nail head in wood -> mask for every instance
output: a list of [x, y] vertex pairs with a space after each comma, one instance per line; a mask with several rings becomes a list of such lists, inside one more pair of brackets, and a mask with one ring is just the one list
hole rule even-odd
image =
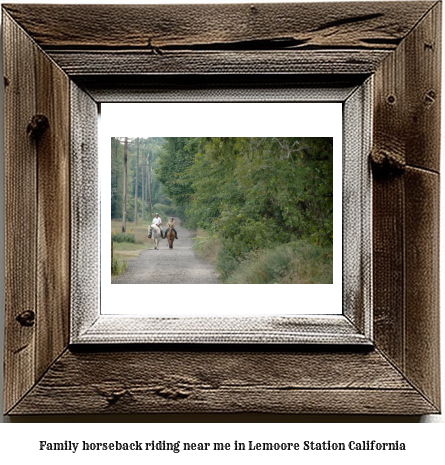
[[127, 394], [127, 390], [123, 390], [118, 392], [113, 392], [109, 394], [106, 398], [107, 402], [111, 405], [113, 405], [117, 403], [121, 398]]
[[431, 105], [435, 102], [436, 98], [436, 92], [433, 90], [431, 90], [427, 92], [427, 93], [424, 100], [426, 105]]
[[19, 314], [16, 318], [16, 319], [22, 326], [29, 327], [33, 326], [35, 322], [35, 314], [32, 310], [28, 310]]

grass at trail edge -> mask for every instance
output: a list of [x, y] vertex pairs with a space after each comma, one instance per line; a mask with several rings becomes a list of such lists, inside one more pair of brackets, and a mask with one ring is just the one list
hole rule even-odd
[[229, 284], [331, 284], [333, 280], [333, 248], [313, 244], [303, 240], [298, 240], [285, 244], [280, 244], [273, 248], [251, 252], [237, 262], [227, 263], [227, 259], [222, 250], [221, 242], [217, 238], [209, 236], [202, 230], [198, 229], [195, 241], [195, 251], [203, 258], [215, 265], [223, 282]]

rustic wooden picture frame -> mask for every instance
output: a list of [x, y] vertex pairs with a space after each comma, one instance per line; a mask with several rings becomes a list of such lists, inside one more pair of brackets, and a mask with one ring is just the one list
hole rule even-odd
[[[438, 271], [441, 2], [368, 3], [220, 5], [4, 5], [2, 10], [5, 111], [5, 367], [4, 412], [11, 415], [73, 413], [326, 413], [419, 414], [440, 412]], [[175, 95], [196, 89], [230, 87], [236, 90], [255, 87], [283, 88], [358, 85], [373, 77], [373, 129], [370, 159], [373, 172], [372, 256], [373, 270], [372, 345], [212, 345], [70, 345], [70, 301], [74, 291], [70, 278], [73, 268], [87, 265], [91, 256], [72, 247], [72, 227], [95, 219], [95, 212], [70, 209], [72, 170], [70, 160], [74, 151], [93, 170], [96, 162], [89, 154], [97, 142], [94, 125], [71, 123], [76, 116], [96, 114], [98, 102], [129, 100], [168, 89]], [[83, 192], [86, 198], [94, 194], [86, 182]], [[88, 295], [83, 295], [85, 306], [91, 305]]]

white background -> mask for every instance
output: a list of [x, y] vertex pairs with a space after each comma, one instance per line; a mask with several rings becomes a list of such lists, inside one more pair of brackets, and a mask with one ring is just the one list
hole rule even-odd
[[[402, 460], [406, 463], [417, 463], [442, 464], [444, 455], [445, 418], [442, 414], [421, 417], [420, 422], [441, 423], [421, 426], [417, 424], [390, 424], [394, 422], [420, 421], [416, 418], [356, 416], [305, 416], [301, 417], [285, 416], [260, 417], [253, 415], [248, 420], [263, 422], [259, 424], [243, 424], [247, 417], [241, 416], [222, 417], [201, 416], [196, 419], [203, 423], [185, 424], [162, 424], [162, 422], [175, 422], [186, 421], [179, 416], [158, 416], [141, 416], [115, 417], [111, 416], [89, 417], [82, 416], [40, 417], [16, 419], [14, 424], [9, 424], [10, 418], [3, 417], [4, 424], [0, 425], [0, 460], [5, 463], [38, 463], [59, 464], [78, 463], [95, 464], [101, 458], [110, 464], [126, 462], [134, 464], [193, 462], [207, 464], [211, 459], [213, 463], [246, 463], [249, 457], [259, 463], [309, 463], [319, 464], [330, 463], [355, 464], [359, 462], [366, 464], [392, 464]], [[194, 453], [186, 456], [182, 454], [168, 455], [122, 455], [115, 453], [84, 455], [60, 452], [38, 452], [39, 440], [56, 441], [71, 440], [75, 441], [148, 440], [155, 439], [201, 441], [259, 440], [280, 441], [310, 439], [321, 441], [328, 439], [346, 441], [354, 439], [406, 440], [408, 452], [361, 452], [296, 454], [260, 453], [256, 455], [242, 456], [238, 460], [234, 455]], [[445, 355], [442, 343], [442, 398], [445, 402], [444, 388]], [[3, 351], [3, 336], [4, 322], [2, 313], [0, 333], [0, 350]], [[3, 195], [3, 175], [0, 175], [1, 188], [0, 195]], [[105, 422], [135, 422], [134, 424], [107, 423]], [[312, 421], [325, 422], [320, 424], [304, 424]], [[0, 207], [4, 219], [3, 198]], [[444, 131], [442, 126], [442, 148], [444, 144]], [[52, 422], [68, 422], [61, 426]], [[442, 335], [444, 332], [444, 318], [442, 318]], [[71, 3], [91, 3], [79, 0]], [[43, 422], [40, 424], [25, 424], [28, 422]], [[177, 2], [170, 0], [170, 3], [186, 3], [186, 1]], [[335, 421], [348, 423], [330, 424]], [[104, 422], [98, 425], [89, 422]], [[242, 0], [238, 3], [251, 3]], [[2, 227], [1, 238], [4, 242]], [[194, 421], [189, 416], [187, 421]], [[235, 423], [226, 424], [228, 420]], [[441, 206], [445, 203], [442, 197]], [[441, 262], [441, 270], [445, 269]], [[204, 422], [219, 422], [208, 424]], [[57, 1], [48, 3], [61, 3]]]
[[[236, 315], [311, 314], [342, 314], [342, 272], [341, 265], [342, 243], [342, 103], [174, 103], [140, 104], [102, 104], [101, 109], [100, 138], [102, 238], [101, 314], [131, 314], [136, 312], [153, 315], [153, 299], [179, 295], [181, 299], [175, 307], [175, 315], [209, 316]], [[111, 172], [110, 137], [197, 137], [201, 136], [226, 137], [334, 137], [334, 284], [271, 285], [229, 285], [127, 284], [111, 284], [109, 275], [111, 257], [109, 252], [111, 197]], [[161, 248], [166, 248], [166, 244], [161, 242]], [[127, 229], [131, 229], [131, 223], [127, 223]]]

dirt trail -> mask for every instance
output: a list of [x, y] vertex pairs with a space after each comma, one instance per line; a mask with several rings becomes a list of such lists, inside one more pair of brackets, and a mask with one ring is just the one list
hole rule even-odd
[[167, 240], [160, 240], [159, 249], [154, 251], [154, 248], [143, 250], [138, 257], [128, 262], [128, 267], [125, 273], [112, 281], [113, 284], [219, 284], [216, 272], [211, 264], [200, 258], [197, 255], [193, 250], [193, 243], [190, 231], [183, 227], [177, 225], [176, 228], [179, 239], [174, 241], [173, 248], [169, 250]]

